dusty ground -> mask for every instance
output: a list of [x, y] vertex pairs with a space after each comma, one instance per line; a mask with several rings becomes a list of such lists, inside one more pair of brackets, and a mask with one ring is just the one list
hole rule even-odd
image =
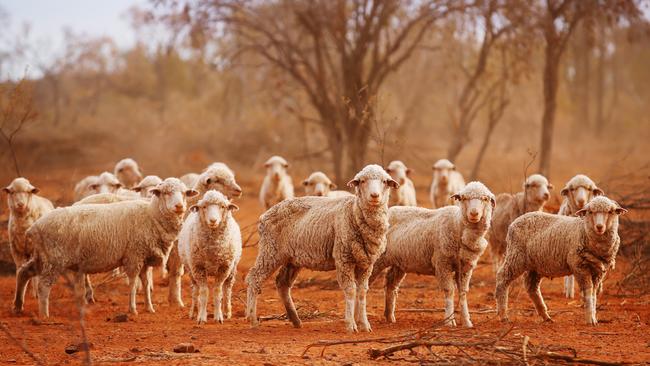
[[[188, 318], [186, 310], [167, 306], [167, 287], [157, 270], [154, 294], [155, 314], [146, 313], [139, 296], [140, 314], [123, 323], [114, 323], [106, 320], [127, 310], [127, 285], [121, 280], [96, 286], [97, 303], [86, 308], [86, 336], [92, 345], [91, 353], [94, 363], [119, 364], [157, 364], [163, 362], [174, 364], [222, 364], [228, 362], [241, 364], [370, 364], [366, 349], [382, 345], [364, 343], [329, 347], [321, 358], [319, 349], [311, 349], [305, 358], [301, 357], [306, 345], [319, 340], [358, 339], [392, 336], [428, 326], [444, 317], [441, 312], [405, 312], [398, 309], [441, 309], [442, 299], [434, 278], [411, 275], [407, 276], [398, 300], [397, 324], [383, 322], [383, 293], [378, 283], [370, 292], [368, 308], [373, 334], [346, 334], [342, 320], [343, 302], [332, 273], [302, 272], [293, 293], [301, 314], [312, 314], [303, 318], [303, 329], [294, 329], [287, 320], [265, 320], [258, 329], [251, 329], [243, 317], [245, 293], [243, 278], [254, 261], [257, 251], [255, 247], [244, 248], [233, 304], [235, 318], [222, 325], [214, 323], [198, 326]], [[533, 310], [532, 304], [523, 292], [511, 295], [511, 317], [515, 325], [512, 334], [519, 336], [529, 335], [531, 343], [542, 345], [561, 345], [576, 348], [579, 357], [613, 361], [650, 362], [650, 296], [617, 296], [616, 280], [621, 278], [626, 269], [625, 263], [620, 263], [606, 284], [604, 296], [599, 301], [599, 317], [601, 324], [594, 328], [583, 324], [583, 315], [580, 302], [563, 299], [561, 291], [561, 279], [543, 281], [543, 291], [555, 323], [542, 323]], [[43, 362], [49, 364], [76, 364], [82, 362], [81, 352], [70, 356], [64, 352], [65, 346], [81, 341], [78, 311], [70, 292], [61, 283], [53, 289], [50, 299], [51, 319], [38, 321], [36, 300], [28, 295], [24, 315], [16, 316], [10, 312], [15, 282], [13, 277], [1, 277], [0, 282], [0, 323], [27, 349]], [[494, 276], [487, 257], [479, 266], [472, 280], [469, 301], [475, 328], [477, 333], [509, 328], [497, 320], [493, 312], [486, 311], [494, 308]], [[0, 364], [34, 364], [33, 360], [5, 333], [0, 333]], [[260, 316], [280, 315], [284, 311], [276, 296], [273, 280], [269, 279], [260, 298], [258, 312]], [[251, 193], [241, 201], [237, 218], [243, 228], [255, 222], [261, 210]], [[183, 342], [190, 342], [200, 349], [200, 353], [181, 355], [172, 353], [173, 346]], [[185, 277], [183, 285], [183, 299], [189, 304], [188, 282]], [[95, 282], [99, 283], [104, 275], [95, 275]]]

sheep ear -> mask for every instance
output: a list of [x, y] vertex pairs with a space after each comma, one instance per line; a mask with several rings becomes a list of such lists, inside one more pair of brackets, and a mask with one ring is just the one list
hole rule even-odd
[[451, 169], [455, 171], [456, 170], [456, 166], [454, 165], [453, 164]]
[[40, 192], [40, 189], [36, 187], [32, 187], [31, 191], [29, 191], [33, 194], [36, 194]]
[[303, 186], [307, 186], [309, 183], [309, 181], [308, 180], [304, 180], [302, 183]]
[[604, 191], [601, 189], [597, 187], [593, 189], [593, 192], [594, 196], [600, 196], [604, 195]]
[[354, 179], [350, 181], [347, 184], [347, 186], [352, 188], [353, 187], [357, 187], [359, 185], [359, 181], [358, 179]]
[[615, 210], [615, 213], [618, 215], [622, 215], [627, 213], [629, 211], [626, 209], [621, 207], [617, 207]]
[[336, 184], [332, 183], [330, 183], [329, 186], [331, 190], [336, 190], [338, 188]]
[[411, 176], [410, 175], [415, 172], [415, 170], [411, 168], [407, 168], [406, 172], [407, 176]]
[[290, 166], [291, 165], [287, 163], [283, 165], [285, 169], [288, 169]]
[[133, 191], [137, 192], [141, 192], [143, 188], [142, 187], [138, 185], [139, 186], [136, 186], [132, 188], [133, 190]]
[[157, 188], [154, 188], [149, 192], [153, 195], [157, 197], [160, 197], [161, 193], [161, 190]]
[[238, 211], [239, 209], [240, 208], [236, 205], [232, 203], [231, 203], [228, 205], [228, 209], [232, 211]]
[[449, 197], [453, 200], [457, 200], [459, 201], [461, 200], [461, 196], [459, 194], [455, 194]]
[[204, 185], [206, 185], [206, 186], [211, 184], [212, 182], [212, 181], [211, 177], [207, 177], [204, 181]]
[[391, 169], [390, 169], [387, 167], [385, 167], [384, 170], [388, 173], [390, 174], [391, 173]]
[[490, 199], [491, 205], [493, 209], [496, 207], [496, 201], [494, 197], [490, 197]]
[[193, 189], [189, 189], [185, 191], [185, 196], [188, 197], [193, 197], [199, 194], [199, 192]]
[[565, 187], [566, 188], [563, 188], [560, 192], [561, 195], [563, 196], [567, 196], [569, 191], [569, 189]]
[[550, 183], [547, 185], [547, 187], [549, 190], [553, 190], [554, 189], [554, 185]]
[[586, 215], [587, 211], [587, 210], [588, 209], [585, 208], [581, 209], [574, 214], [575, 216], [580, 217], [584, 217]]
[[199, 206], [197, 205], [193, 205], [188, 209], [192, 212], [197, 212], [199, 210]]
[[388, 179], [387, 183], [389, 187], [393, 188], [394, 189], [398, 189], [400, 186], [400, 184], [396, 181], [392, 179]]
[[5, 193], [10, 194], [11, 192], [11, 191], [10, 187], [5, 187], [2, 189]]
[[116, 189], [122, 188], [123, 186], [121, 183], [117, 183], [113, 185], [117, 188]]

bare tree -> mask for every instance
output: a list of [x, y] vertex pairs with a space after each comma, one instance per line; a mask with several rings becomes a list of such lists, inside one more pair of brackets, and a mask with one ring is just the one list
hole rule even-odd
[[25, 125], [36, 118], [37, 114], [34, 110], [31, 91], [27, 85], [27, 81], [23, 78], [18, 83], [10, 86], [8, 91], [4, 91], [0, 96], [0, 135], [6, 143], [9, 150], [16, 175], [21, 176], [20, 168], [14, 144], [15, 138]]
[[328, 147], [332, 155], [333, 170], [339, 183], [356, 172], [365, 161], [368, 143], [372, 133], [373, 109], [368, 106], [388, 76], [400, 68], [420, 46], [435, 22], [452, 12], [466, 6], [464, 2], [453, 1], [345, 0], [291, 0], [267, 2], [240, 0], [209, 1], [196, 0], [179, 10], [172, 1], [160, 1], [175, 11], [185, 14], [193, 33], [198, 27], [204, 29], [203, 34], [229, 35], [235, 50], [227, 58], [232, 59], [247, 53], [252, 53], [283, 73], [298, 86], [299, 90], [307, 95], [310, 105], [318, 116], [316, 120], [327, 140]]

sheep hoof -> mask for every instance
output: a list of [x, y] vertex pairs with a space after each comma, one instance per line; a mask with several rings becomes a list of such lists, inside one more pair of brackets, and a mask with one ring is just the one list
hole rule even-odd
[[20, 315], [24, 312], [23, 311], [22, 307], [13, 307], [12, 311], [14, 315]]
[[506, 323], [511, 323], [510, 319], [506, 316], [500, 318], [501, 322]]
[[129, 313], [136, 316], [138, 315], [138, 311], [135, 309], [129, 309]]
[[473, 328], [473, 323], [470, 321], [466, 321], [464, 325], [467, 328]]
[[299, 319], [297, 322], [292, 322], [293, 327], [296, 328], [302, 328], [302, 323]]
[[215, 316], [215, 321], [219, 323], [219, 324], [223, 324], [224, 323], [224, 319], [223, 316]]
[[370, 324], [362, 324], [360, 328], [362, 331], [371, 332], [372, 332], [372, 328], [371, 328]]
[[352, 323], [347, 325], [347, 332], [350, 333], [356, 333], [358, 332], [358, 328], [356, 324], [357, 323]]
[[206, 321], [202, 320], [204, 319], [199, 319], [197, 322], [198, 325], [202, 325], [206, 324]]
[[396, 319], [394, 315], [390, 315], [392, 316], [386, 316], [386, 321], [389, 323], [396, 323]]
[[250, 324], [251, 324], [251, 328], [255, 328], [259, 327], [260, 323], [259, 320], [255, 319], [251, 319]]
[[554, 323], [554, 320], [548, 316], [544, 318], [544, 322], [553, 323]]
[[85, 298], [86, 304], [94, 304], [96, 302], [93, 296], [90, 296]]
[[155, 309], [152, 307], [148, 307], [147, 310], [148, 313], [155, 313]]

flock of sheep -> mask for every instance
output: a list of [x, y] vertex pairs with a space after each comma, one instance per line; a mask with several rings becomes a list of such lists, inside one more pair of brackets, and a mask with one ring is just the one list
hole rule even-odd
[[[259, 219], [259, 252], [255, 263], [246, 276], [247, 290], [246, 316], [253, 326], [257, 324], [256, 303], [264, 282], [276, 271], [276, 287], [291, 322], [298, 328], [301, 323], [290, 293], [300, 269], [334, 271], [345, 298], [345, 320], [347, 331], [372, 330], [366, 315], [366, 298], [369, 286], [378, 276], [385, 276], [385, 319], [395, 323], [395, 307], [399, 286], [407, 273], [435, 275], [444, 294], [445, 321], [454, 326], [454, 294], [457, 290], [462, 324], [471, 327], [467, 298], [472, 273], [489, 242], [496, 273], [497, 314], [507, 321], [508, 290], [513, 281], [524, 274], [524, 285], [540, 317], [550, 320], [540, 289], [541, 278], [564, 276], [566, 297], [574, 297], [573, 278], [580, 284], [587, 324], [596, 324], [596, 298], [608, 269], [613, 268], [619, 245], [618, 216], [626, 212], [585, 175], [576, 175], [561, 190], [563, 201], [558, 215], [542, 212], [553, 187], [544, 176], [535, 173], [527, 178], [520, 193], [494, 195], [482, 182], [466, 182], [450, 161], [443, 159], [434, 164], [430, 196], [434, 209], [417, 207], [415, 188], [409, 176], [411, 171], [402, 161], [393, 161], [387, 166], [367, 165], [347, 185], [354, 193], [339, 189], [323, 172], [315, 172], [302, 182], [307, 196], [296, 198], [287, 160], [275, 155], [265, 163], [266, 173], [258, 198], [266, 210]], [[130, 283], [129, 312], [136, 314], [136, 294], [142, 286], [147, 311], [154, 312], [151, 296], [153, 288], [152, 267], [162, 267], [169, 279], [169, 302], [182, 307], [181, 278], [187, 270], [191, 281], [190, 317], [201, 323], [208, 322], [208, 278], [214, 278], [214, 319], [219, 322], [231, 317], [231, 294], [242, 252], [241, 232], [232, 212], [239, 209], [233, 201], [243, 194], [232, 170], [224, 163], [213, 163], [200, 174], [191, 173], [179, 178], [142, 177], [137, 163], [129, 158], [117, 163], [114, 171], [84, 178], [74, 187], [74, 205], [55, 209], [26, 178], [16, 178], [6, 189], [10, 211], [9, 232], [11, 251], [17, 268], [14, 312], [22, 313], [27, 285], [31, 281], [38, 299], [40, 316], [49, 317], [48, 297], [52, 286], [60, 276], [70, 274], [87, 302], [95, 302], [89, 274], [123, 270]], [[225, 314], [221, 306], [225, 291]]]

